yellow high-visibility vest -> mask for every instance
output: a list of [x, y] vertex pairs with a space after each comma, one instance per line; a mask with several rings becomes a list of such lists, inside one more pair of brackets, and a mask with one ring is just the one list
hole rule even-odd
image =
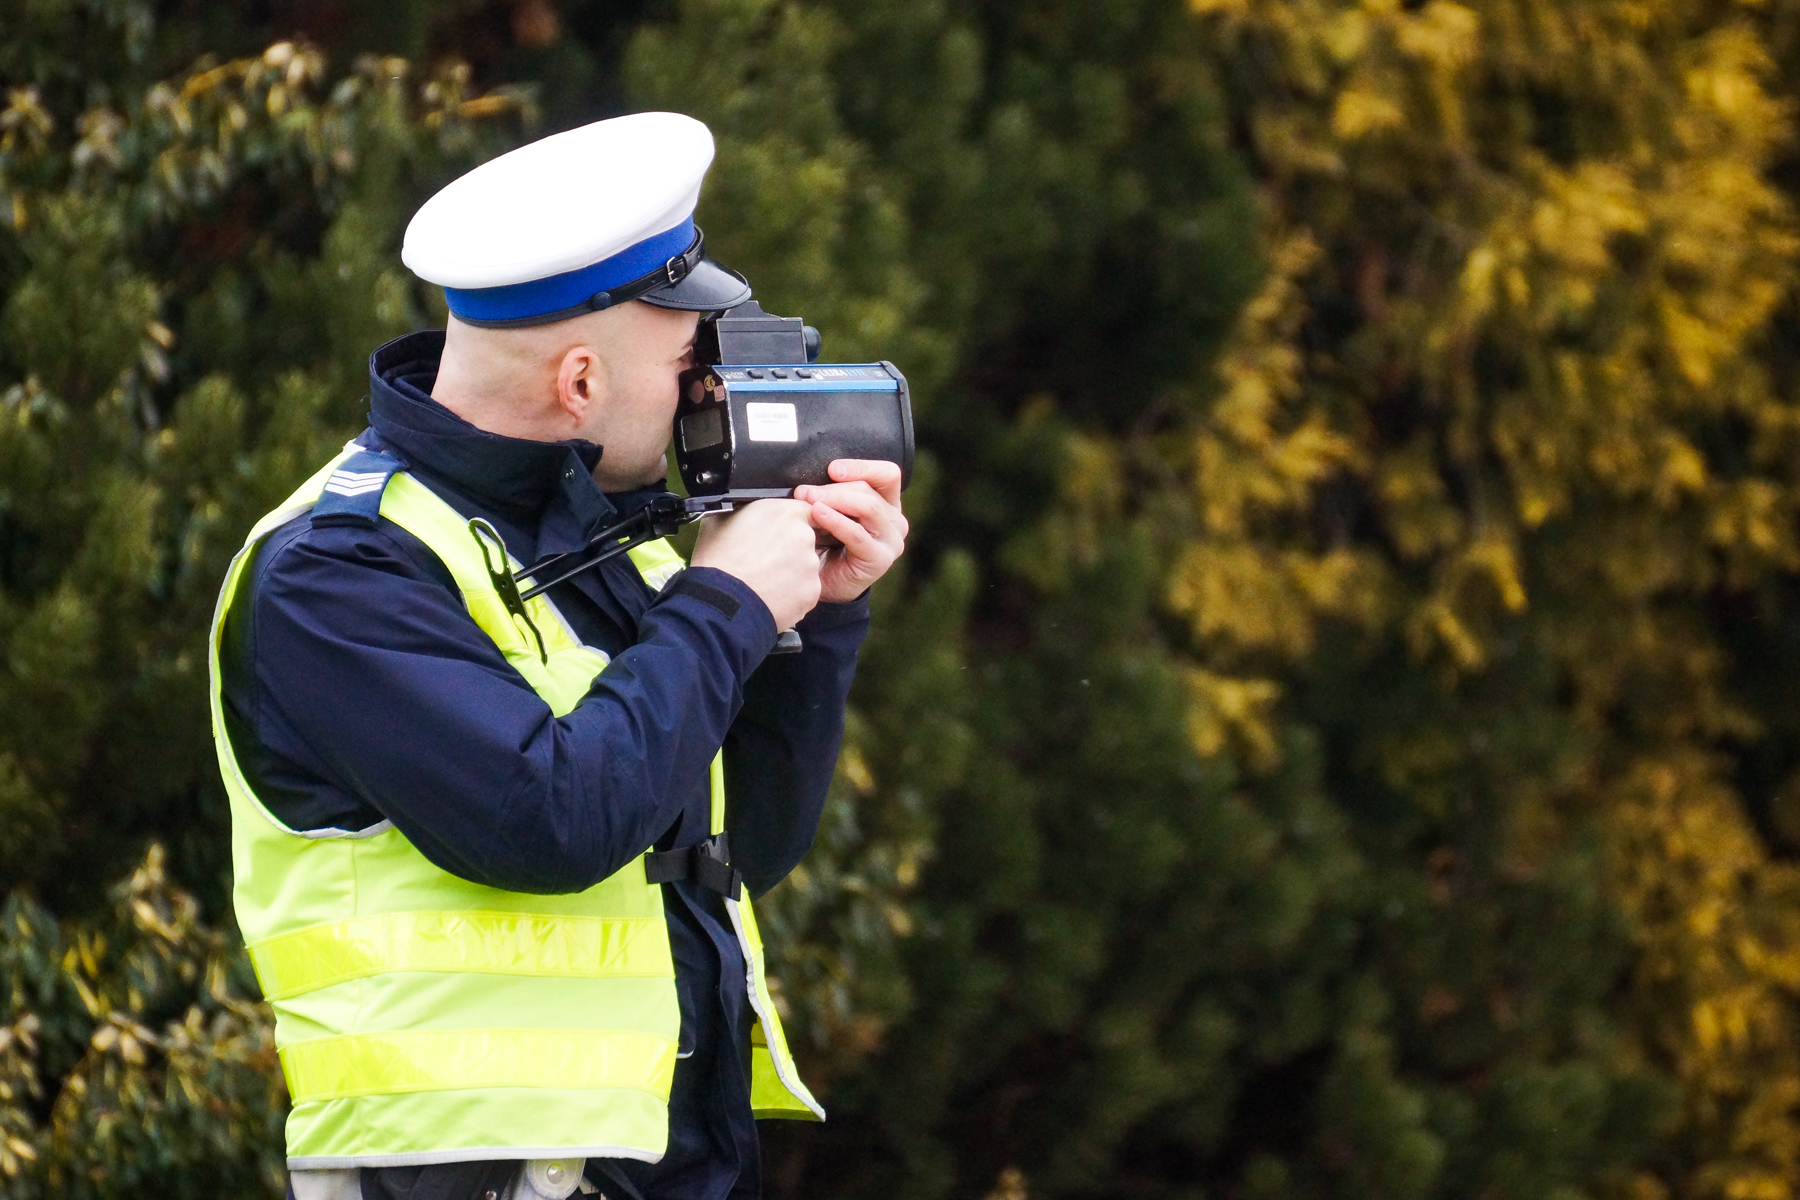
[[[642, 856], [592, 888], [568, 895], [523, 894], [475, 884], [434, 866], [389, 822], [355, 833], [312, 834], [286, 827], [256, 797], [239, 767], [223, 718], [218, 645], [223, 619], [262, 538], [315, 506], [334, 471], [358, 449], [349, 446], [254, 527], [227, 574], [215, 616], [210, 650], [213, 733], [232, 815], [235, 909], [259, 982], [275, 1013], [277, 1049], [293, 1105], [287, 1124], [288, 1164], [293, 1170], [413, 1165], [474, 1159], [660, 1158], [667, 1144], [667, 1106], [679, 1037], [679, 1009], [660, 885], [647, 883]], [[609, 658], [580, 643], [545, 596], [525, 603], [529, 624], [507, 611], [470, 524], [419, 481], [400, 471], [386, 481], [379, 513], [419, 539], [445, 562], [473, 619], [558, 718], [574, 709]], [[752, 1104], [757, 1116], [823, 1119], [824, 1113], [796, 1073], [766, 982], [762, 943], [749, 900], [724, 900], [744, 952], [754, 1012]], [[658, 588], [684, 565], [666, 541], [657, 540], [629, 553], [644, 581]], [[711, 767], [712, 831], [723, 830], [725, 806], [722, 758]]]

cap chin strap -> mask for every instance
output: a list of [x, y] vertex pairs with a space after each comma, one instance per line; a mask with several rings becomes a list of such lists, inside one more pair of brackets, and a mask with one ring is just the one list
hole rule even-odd
[[609, 308], [638, 298], [659, 288], [678, 284], [690, 274], [704, 258], [704, 234], [696, 227], [696, 235], [688, 249], [648, 273], [611, 289], [596, 292], [581, 304], [552, 312], [524, 317], [500, 319], [485, 319], [457, 316], [460, 323], [483, 328], [517, 328], [553, 323]]

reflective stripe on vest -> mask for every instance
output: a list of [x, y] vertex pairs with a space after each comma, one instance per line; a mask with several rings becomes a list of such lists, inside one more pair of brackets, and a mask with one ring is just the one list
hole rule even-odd
[[[641, 857], [584, 893], [542, 897], [482, 887], [437, 869], [387, 823], [360, 832], [301, 833], [281, 825], [249, 789], [224, 731], [217, 642], [224, 615], [261, 538], [310, 508], [345, 451], [254, 527], [222, 588], [211, 645], [214, 735], [233, 815], [234, 898], [253, 964], [276, 1017], [276, 1043], [294, 1105], [288, 1121], [289, 1166], [299, 1168], [421, 1164], [477, 1157], [624, 1156], [654, 1161], [662, 1154], [680, 1021], [660, 887], [645, 883]], [[445, 562], [473, 618], [558, 717], [574, 708], [608, 660], [606, 654], [582, 644], [546, 597], [526, 603], [530, 626], [506, 611], [466, 522], [426, 487], [403, 473], [392, 476], [381, 498], [381, 514], [419, 538]], [[751, 999], [761, 1025], [753, 1034], [752, 1096], [757, 1115], [822, 1119], [823, 1113], [796, 1075], [766, 985], [761, 944], [749, 906], [727, 903], [745, 951]], [[630, 553], [645, 582], [659, 588], [684, 565], [670, 546], [657, 540]], [[711, 771], [713, 830], [725, 823], [722, 759]]]
[[284, 1051], [282, 1061], [290, 1083], [311, 1100], [327, 1100], [383, 1093], [495, 1087], [590, 1089], [631, 1088], [667, 1100], [675, 1059], [633, 1032], [530, 1030], [443, 1031], [426, 1029], [304, 1041]]
[[267, 1000], [285, 999], [344, 981], [388, 971], [470, 972], [569, 978], [656, 977], [670, 973], [670, 959], [665, 927], [658, 918], [551, 917], [533, 913], [455, 912], [397, 912], [315, 926], [260, 941], [250, 948], [252, 963]]

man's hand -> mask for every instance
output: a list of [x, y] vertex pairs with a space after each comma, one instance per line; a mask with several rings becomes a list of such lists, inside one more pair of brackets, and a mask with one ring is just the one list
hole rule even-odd
[[761, 598], [773, 616], [778, 630], [789, 630], [820, 601], [821, 573], [810, 506], [797, 500], [771, 499], [755, 501], [729, 515], [704, 518], [691, 560], [692, 566], [717, 568], [739, 579]]
[[810, 503], [812, 525], [842, 543], [825, 557], [821, 570], [821, 600], [841, 603], [858, 597], [886, 572], [903, 551], [909, 526], [901, 510], [901, 469], [889, 461], [842, 459], [830, 463], [828, 473], [835, 482], [824, 486], [803, 486], [795, 490], [795, 500]]

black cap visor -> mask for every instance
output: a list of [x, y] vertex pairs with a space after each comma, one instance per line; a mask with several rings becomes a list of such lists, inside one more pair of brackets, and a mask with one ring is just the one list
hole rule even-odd
[[703, 258], [678, 282], [658, 287], [636, 298], [648, 304], [669, 309], [706, 312], [722, 311], [742, 303], [751, 297], [751, 288], [743, 277], [708, 258]]

